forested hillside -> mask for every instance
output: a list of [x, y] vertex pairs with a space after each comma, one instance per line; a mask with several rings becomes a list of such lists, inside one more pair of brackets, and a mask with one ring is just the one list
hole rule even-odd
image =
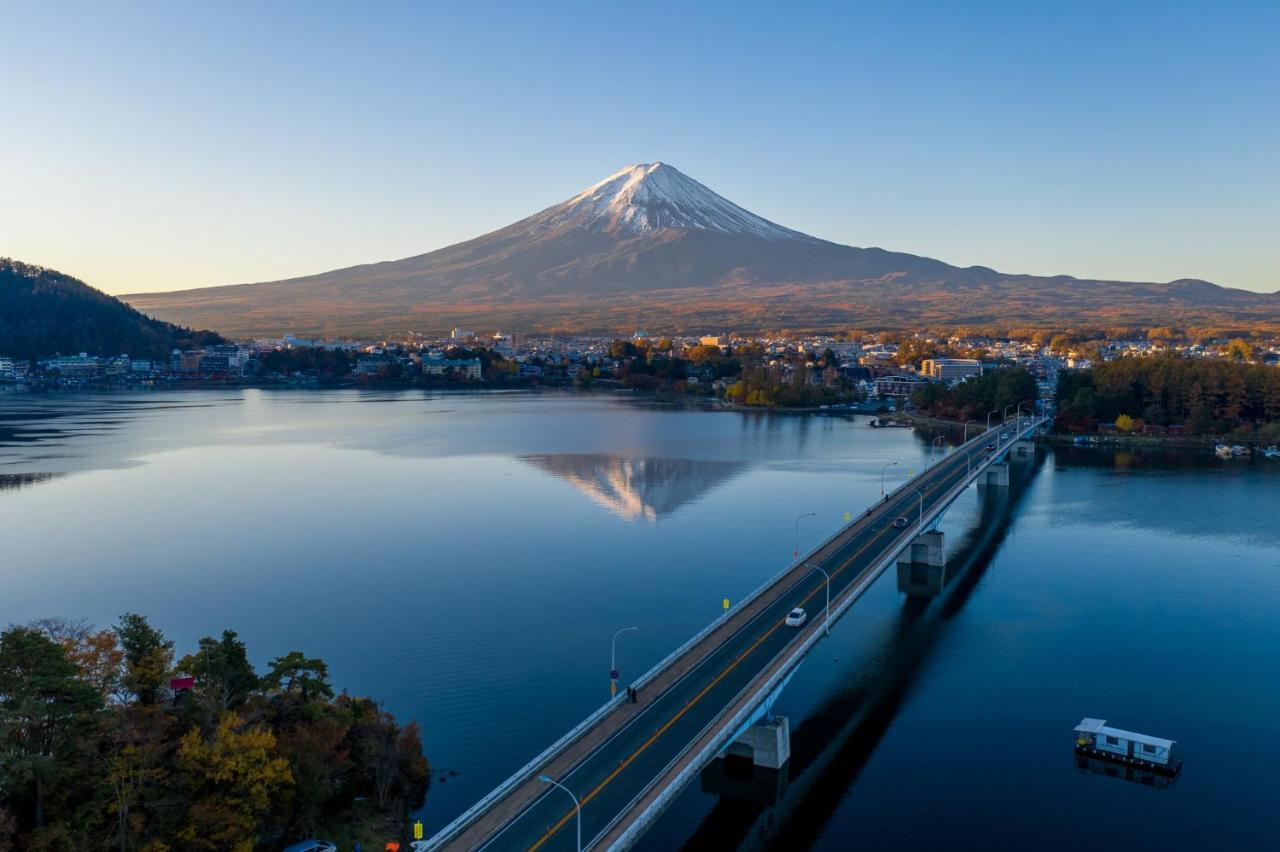
[[124, 303], [72, 277], [53, 270], [0, 257], [0, 354], [25, 359], [83, 352], [102, 355], [127, 354], [134, 357], [165, 358], [173, 348], [192, 348], [222, 341], [220, 335], [207, 331], [197, 332], [148, 317]]

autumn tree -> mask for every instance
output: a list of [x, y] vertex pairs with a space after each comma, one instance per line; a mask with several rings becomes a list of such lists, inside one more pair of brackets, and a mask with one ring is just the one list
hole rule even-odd
[[1225, 355], [1231, 360], [1238, 362], [1252, 361], [1255, 356], [1254, 347], [1247, 341], [1238, 337], [1229, 341], [1225, 350]]
[[33, 622], [29, 625], [61, 646], [83, 680], [93, 686], [104, 700], [116, 695], [120, 690], [123, 671], [124, 653], [120, 647], [116, 633], [109, 629], [94, 631], [82, 620], [76, 621], [60, 618], [45, 618]]
[[187, 849], [231, 850], [235, 852], [251, 852], [259, 843], [260, 825], [267, 815], [272, 796], [292, 779], [287, 760], [275, 753], [276, 739], [270, 731], [260, 726], [244, 724], [235, 714], [228, 712], [221, 715], [214, 731], [207, 737], [196, 727], [183, 736], [177, 752], [176, 764], [188, 796], [187, 821], [179, 835]]

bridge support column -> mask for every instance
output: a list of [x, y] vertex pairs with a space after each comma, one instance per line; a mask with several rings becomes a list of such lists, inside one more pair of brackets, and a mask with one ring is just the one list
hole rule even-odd
[[750, 756], [754, 765], [769, 769], [780, 770], [789, 759], [790, 755], [789, 722], [786, 716], [775, 716], [771, 719], [763, 719], [747, 728], [726, 750], [726, 754], [746, 756], [746, 751], [750, 750]]
[[944, 535], [941, 531], [934, 530], [920, 534], [900, 553], [897, 561], [899, 566], [917, 564], [938, 567], [945, 566], [945, 558]]
[[945, 580], [945, 541], [943, 532], [935, 530], [920, 535], [899, 554], [897, 561], [898, 591], [914, 597], [933, 597], [939, 593]]
[[1011, 452], [1016, 455], [1022, 456], [1034, 454], [1034, 444], [1032, 441], [1023, 439], [1015, 442], [1012, 447]]
[[1009, 487], [1009, 470], [1007, 462], [1000, 462], [991, 465], [978, 477], [977, 484], [981, 487], [989, 486], [992, 487]]

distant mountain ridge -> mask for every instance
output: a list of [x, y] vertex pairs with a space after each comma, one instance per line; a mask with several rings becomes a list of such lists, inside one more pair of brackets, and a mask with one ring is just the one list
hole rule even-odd
[[148, 317], [123, 302], [61, 272], [0, 257], [0, 354], [25, 359], [83, 352], [98, 355], [128, 354], [136, 357], [167, 358], [172, 349], [218, 342], [223, 339], [213, 332], [197, 332]]
[[1200, 324], [1274, 324], [1280, 321], [1280, 294], [1258, 294], [1191, 279], [1159, 284], [1004, 274], [982, 266], [963, 268], [907, 253], [842, 245], [791, 230], [747, 211], [666, 163], [629, 166], [554, 206], [489, 234], [418, 256], [281, 281], [126, 296], [138, 308], [182, 322], [216, 326], [237, 333], [379, 334], [446, 329], [452, 325], [621, 332], [642, 324], [652, 330], [683, 332], [730, 328], [745, 331], [781, 328], [913, 327], [931, 325]]

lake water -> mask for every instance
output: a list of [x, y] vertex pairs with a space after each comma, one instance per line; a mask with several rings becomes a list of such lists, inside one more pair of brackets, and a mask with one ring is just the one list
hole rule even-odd
[[[110, 625], [125, 611], [143, 611], [187, 652], [200, 636], [236, 629], [259, 664], [295, 648], [327, 660], [336, 687], [381, 698], [400, 719], [418, 719], [436, 776], [422, 817], [431, 833], [608, 698], [609, 637], [620, 627], [639, 626], [617, 643], [623, 680], [632, 679], [791, 559], [798, 515], [802, 551], [877, 498], [884, 464], [890, 486], [928, 462], [929, 439], [905, 430], [868, 430], [865, 419], [662, 410], [607, 396], [243, 391], [110, 395], [0, 395], [0, 624], [57, 615]], [[947, 580], [932, 598], [906, 599], [889, 571], [818, 646], [774, 707], [791, 719], [793, 756], [784, 779], [712, 771], [690, 787], [643, 841], [642, 848], [1116, 848], [1255, 848], [1280, 843], [1274, 788], [1280, 750], [1280, 462], [1065, 448], [1019, 462], [1009, 492], [969, 490], [945, 517]], [[1070, 730], [1085, 715], [1183, 743], [1185, 771], [1162, 790], [1076, 768]]]

